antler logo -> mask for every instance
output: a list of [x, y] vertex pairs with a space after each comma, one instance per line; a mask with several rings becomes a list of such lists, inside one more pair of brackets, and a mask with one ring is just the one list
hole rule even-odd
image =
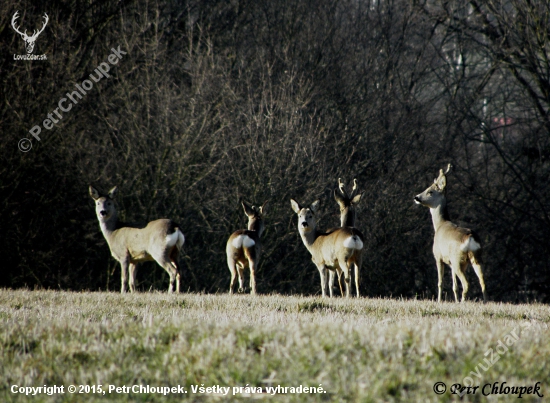
[[30, 54], [33, 52], [36, 39], [43, 31], [48, 23], [49, 19], [46, 13], [44, 15], [45, 20], [41, 29], [33, 32], [32, 36], [28, 36], [25, 29], [24, 33], [20, 31], [18, 27], [16, 26], [15, 22], [18, 17], [18, 10], [13, 16], [12, 21], [12, 26], [15, 31], [23, 37], [21, 38], [25, 41], [25, 45], [27, 53]]

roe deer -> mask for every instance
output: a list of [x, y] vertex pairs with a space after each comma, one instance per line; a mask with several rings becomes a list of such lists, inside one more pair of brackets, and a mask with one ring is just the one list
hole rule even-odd
[[[357, 181], [354, 177], [352, 191], [349, 195], [345, 189], [344, 183], [338, 177], [338, 188], [334, 189], [334, 197], [340, 208], [340, 217], [341, 227], [355, 227], [356, 219], [356, 207], [359, 203], [362, 197], [362, 193], [357, 194], [358, 190]], [[336, 273], [338, 276], [338, 282], [342, 297], [343, 293], [341, 282], [341, 277], [342, 271], [336, 268]], [[329, 273], [329, 289], [333, 288], [334, 278], [334, 274], [331, 270]], [[356, 279], [356, 287], [357, 295], [359, 295], [358, 281]]]
[[443, 271], [445, 263], [451, 267], [455, 301], [458, 302], [456, 275], [460, 280], [463, 288], [461, 301], [465, 301], [469, 286], [465, 275], [465, 271], [469, 261], [477, 274], [483, 294], [484, 301], [486, 301], [486, 290], [483, 276], [481, 254], [482, 250], [479, 237], [470, 229], [459, 227], [450, 221], [445, 198], [446, 180], [446, 174], [451, 170], [451, 163], [444, 174], [442, 168], [433, 184], [413, 199], [417, 203], [430, 208], [435, 233], [433, 247], [433, 252], [436, 262], [438, 273], [438, 302], [441, 302]]
[[348, 195], [342, 182], [340, 178], [338, 180], [339, 189], [334, 189], [334, 197], [340, 208], [340, 215], [341, 227], [355, 227], [356, 217], [356, 210], [355, 208], [360, 201], [362, 196], [362, 193], [357, 194], [358, 188], [356, 179], [353, 180], [353, 185], [352, 192]]
[[231, 273], [231, 279], [229, 293], [232, 294], [237, 273], [238, 271], [239, 285], [239, 292], [244, 292], [244, 269], [248, 266], [250, 269], [250, 287], [252, 296], [256, 294], [255, 272], [259, 264], [261, 252], [261, 247], [260, 238], [265, 228], [263, 217], [265, 213], [265, 208], [267, 201], [260, 207], [252, 206], [243, 201], [241, 203], [248, 218], [248, 223], [247, 230], [243, 229], [235, 231], [229, 238], [226, 245], [227, 262]]
[[169, 219], [160, 219], [150, 222], [144, 227], [130, 226], [118, 221], [114, 198], [117, 191], [116, 186], [111, 189], [106, 196], [101, 196], [96, 189], [90, 186], [89, 193], [96, 203], [96, 212], [102, 232], [109, 246], [112, 256], [121, 264], [121, 292], [126, 293], [126, 285], [127, 271], [129, 271], [129, 288], [131, 292], [135, 291], [136, 264], [145, 261], [155, 261], [168, 272], [170, 279], [168, 292], [172, 292], [176, 281], [176, 292], [180, 293], [180, 268], [178, 262], [179, 253], [184, 243], [185, 238], [178, 225]]
[[[300, 235], [304, 244], [312, 256], [312, 260], [316, 265], [319, 271], [321, 279], [322, 296], [326, 298], [327, 274], [327, 269], [337, 270], [341, 270], [344, 274], [346, 286], [346, 297], [350, 297], [350, 272], [353, 266], [355, 270], [356, 283], [358, 291], [359, 272], [361, 267], [363, 242], [363, 235], [356, 229], [351, 227], [335, 228], [324, 233], [316, 229], [315, 215], [319, 206], [319, 199], [312, 203], [309, 208], [305, 208], [291, 198], [292, 209], [298, 214], [298, 227]], [[330, 295], [332, 298], [332, 289], [330, 289]]]

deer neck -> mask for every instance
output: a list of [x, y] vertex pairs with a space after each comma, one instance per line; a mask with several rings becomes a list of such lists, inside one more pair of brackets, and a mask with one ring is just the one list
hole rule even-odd
[[355, 212], [349, 209], [346, 209], [345, 211], [341, 213], [341, 227], [354, 227], [355, 225]]
[[250, 220], [248, 224], [248, 230], [257, 232], [259, 238], [261, 236], [263, 232], [265, 227], [264, 226], [263, 220]]
[[117, 215], [115, 212], [108, 220], [104, 221], [100, 221], [100, 227], [103, 234], [107, 241], [110, 242], [111, 239], [114, 233], [117, 228], [118, 220]]
[[432, 216], [432, 220], [435, 232], [437, 232], [441, 225], [450, 220], [445, 199], [443, 199], [442, 203], [437, 206], [433, 208], [430, 208], [430, 212]]
[[302, 229], [299, 231], [303, 242], [307, 249], [311, 252], [312, 250], [313, 245], [318, 237], [319, 237], [320, 233], [316, 228], [312, 228], [311, 230], [307, 231], [307, 232]]

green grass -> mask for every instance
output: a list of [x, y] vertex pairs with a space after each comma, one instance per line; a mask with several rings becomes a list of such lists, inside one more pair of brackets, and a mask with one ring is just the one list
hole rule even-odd
[[[249, 401], [258, 399], [281, 402], [306, 401], [401, 402], [459, 401], [459, 395], [433, 393], [434, 382], [443, 382], [449, 387], [470, 375], [479, 385], [505, 381], [508, 385], [529, 386], [541, 381], [543, 399], [526, 394], [521, 401], [543, 401], [550, 397], [550, 349], [549, 336], [550, 308], [541, 304], [521, 305], [467, 303], [463, 304], [381, 299], [323, 299], [310, 297], [179, 294], [144, 293], [122, 295], [115, 293], [78, 293], [46, 291], [0, 290], [0, 402], [55, 402], [108, 401], [164, 402], [195, 401]], [[106, 391], [109, 385], [185, 386], [187, 394], [75, 394], [27, 396], [10, 392], [12, 385], [31, 387], [61, 385], [72, 385], [101, 385]], [[233, 387], [274, 387], [323, 386], [323, 394], [243, 394], [222, 396], [191, 393], [194, 385]], [[517, 395], [483, 396], [480, 389], [474, 395], [465, 395], [461, 401], [517, 401]], [[498, 361], [485, 371], [480, 366], [491, 348]], [[500, 355], [495, 348], [506, 338], [515, 341]], [[513, 330], [519, 339], [510, 339]], [[471, 371], [480, 373], [480, 381]]]

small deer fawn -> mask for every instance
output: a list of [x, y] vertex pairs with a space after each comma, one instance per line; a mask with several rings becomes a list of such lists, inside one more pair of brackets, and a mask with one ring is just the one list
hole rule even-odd
[[226, 245], [227, 262], [231, 275], [231, 279], [229, 293], [232, 295], [237, 271], [239, 279], [239, 292], [244, 292], [244, 268], [250, 267], [250, 287], [252, 295], [256, 294], [255, 272], [258, 267], [261, 253], [261, 247], [260, 238], [265, 228], [264, 221], [265, 208], [267, 201], [259, 208], [242, 201], [241, 203], [248, 218], [248, 229], [243, 229], [235, 231], [229, 238]]
[[[315, 214], [318, 210], [319, 204], [319, 200], [314, 201], [307, 209], [303, 207], [293, 199], [291, 199], [291, 206], [298, 216], [298, 227], [300, 235], [304, 244], [312, 256], [312, 260], [316, 265], [319, 271], [321, 279], [322, 296], [326, 298], [327, 278], [327, 269], [335, 270], [339, 268], [343, 272], [346, 285], [346, 297], [350, 297], [350, 286], [351, 280], [350, 273], [353, 266], [355, 269], [355, 275], [358, 287], [359, 272], [361, 267], [363, 243], [363, 236], [357, 229], [350, 227], [337, 228], [324, 232], [317, 230], [316, 225]], [[332, 287], [329, 294], [332, 298]]]
[[451, 169], [450, 163], [445, 173], [441, 170], [431, 186], [414, 198], [415, 202], [429, 208], [432, 216], [432, 220], [435, 231], [433, 250], [438, 272], [438, 302], [441, 301], [444, 264], [450, 265], [452, 271], [453, 289], [456, 303], [458, 300], [456, 276], [460, 279], [463, 288], [462, 295], [462, 302], [466, 299], [469, 286], [465, 275], [465, 271], [469, 261], [477, 274], [483, 294], [484, 301], [486, 301], [486, 290], [483, 276], [481, 254], [482, 250], [479, 237], [470, 229], [459, 227], [450, 221], [445, 194], [446, 184], [446, 175]]
[[121, 293], [126, 292], [126, 284], [127, 274], [129, 270], [129, 288], [131, 292], [135, 291], [136, 264], [145, 261], [155, 261], [168, 272], [170, 279], [168, 292], [172, 292], [174, 287], [174, 280], [176, 284], [176, 292], [180, 293], [180, 268], [178, 262], [179, 253], [184, 243], [185, 238], [178, 225], [169, 219], [160, 219], [150, 222], [144, 227], [130, 226], [118, 221], [116, 208], [114, 200], [117, 191], [117, 187], [112, 188], [106, 196], [101, 196], [96, 189], [90, 186], [89, 193], [96, 203], [96, 212], [101, 230], [109, 246], [112, 256], [121, 264]]

